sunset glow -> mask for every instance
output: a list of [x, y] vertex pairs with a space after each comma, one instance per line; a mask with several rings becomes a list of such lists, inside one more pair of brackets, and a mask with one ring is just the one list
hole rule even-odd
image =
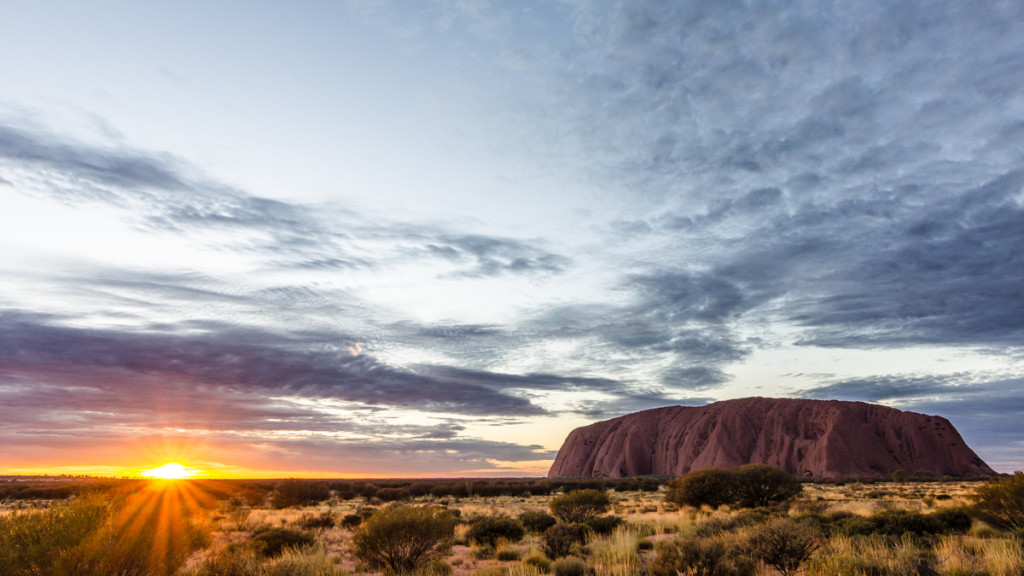
[[170, 480], [177, 479], [186, 479], [196, 477], [204, 472], [201, 470], [187, 467], [177, 462], [171, 462], [158, 467], [140, 473], [141, 476], [149, 478]]

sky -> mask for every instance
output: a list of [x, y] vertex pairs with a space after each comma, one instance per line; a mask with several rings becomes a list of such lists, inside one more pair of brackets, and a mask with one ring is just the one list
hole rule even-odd
[[91, 2], [9, 0], [1, 4], [0, 81], [0, 473], [127, 473], [175, 460], [220, 476], [544, 476], [565, 436], [575, 427], [643, 409], [754, 396], [867, 401], [948, 418], [972, 448], [997, 471], [1024, 469], [1024, 5], [1007, 1], [531, 1], [442, 0]]

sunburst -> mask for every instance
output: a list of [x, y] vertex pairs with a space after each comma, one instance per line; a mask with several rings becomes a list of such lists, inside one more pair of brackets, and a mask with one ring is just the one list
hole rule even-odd
[[169, 480], [186, 479], [196, 477], [204, 471], [185, 466], [177, 462], [169, 462], [158, 467], [141, 472], [140, 475], [148, 478]]

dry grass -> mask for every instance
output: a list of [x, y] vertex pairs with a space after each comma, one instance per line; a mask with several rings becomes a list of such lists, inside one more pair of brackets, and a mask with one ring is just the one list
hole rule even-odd
[[[925, 539], [908, 537], [856, 536], [832, 536], [808, 561], [802, 572], [808, 576], [903, 576], [913, 574], [914, 566], [924, 560], [944, 576], [1024, 576], [1024, 547], [1007, 535], [977, 522], [968, 534]], [[608, 536], [594, 538], [588, 543], [586, 561], [594, 576], [633, 576], [645, 573], [653, 551], [638, 552], [638, 544], [643, 540], [660, 541], [711, 533], [730, 546], [736, 546], [758, 526], [715, 532], [710, 527], [727, 525], [738, 512], [725, 508], [717, 510], [680, 509], [664, 503], [662, 492], [611, 492], [613, 511], [627, 522]], [[905, 484], [882, 483], [806, 484], [804, 493], [790, 505], [789, 515], [848, 512], [864, 516], [891, 509], [930, 512], [944, 507], [965, 505], [976, 483], [909, 482]], [[368, 505], [364, 498], [315, 506], [280, 510], [221, 505], [212, 516], [213, 545], [195, 556], [178, 576], [188, 576], [203, 561], [247, 540], [259, 526], [294, 527], [304, 514], [316, 515], [329, 510], [338, 520]], [[364, 574], [349, 553], [352, 530], [335, 527], [315, 531], [317, 546], [290, 551], [278, 559], [255, 559], [259, 576], [285, 574], [324, 576]], [[447, 559], [454, 576], [541, 576], [540, 568], [522, 561], [543, 549], [540, 535], [529, 535], [519, 543], [499, 545], [509, 559], [517, 554], [521, 560], [475, 559], [467, 546], [456, 545]], [[514, 517], [527, 510], [547, 511], [551, 496], [517, 497], [476, 497], [458, 499], [425, 497], [413, 501], [417, 504], [445, 504], [460, 511], [464, 519], [502, 514]], [[465, 545], [466, 525], [456, 527], [455, 543]], [[13, 505], [0, 507], [0, 519], [10, 516]], [[775, 573], [762, 567], [757, 574], [765, 576]]]

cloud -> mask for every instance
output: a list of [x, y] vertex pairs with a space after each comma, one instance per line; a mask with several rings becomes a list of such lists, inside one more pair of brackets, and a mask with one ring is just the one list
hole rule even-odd
[[493, 236], [471, 235], [454, 236], [443, 235], [433, 239], [426, 247], [425, 253], [435, 257], [454, 262], [470, 261], [471, 266], [452, 275], [456, 277], [491, 277], [509, 273], [523, 274], [538, 273], [560, 273], [570, 264], [570, 260], [563, 256], [541, 250], [518, 240]]
[[187, 179], [168, 157], [155, 158], [144, 154], [70, 144], [59, 139], [5, 125], [0, 125], [0, 157], [15, 164], [31, 166], [41, 170], [48, 170], [60, 174], [72, 175], [86, 181], [126, 188], [156, 189], [175, 192], [185, 190], [188, 186]]
[[[6, 367], [27, 370], [43, 365], [110, 371], [121, 375], [113, 380], [130, 396], [133, 375], [145, 376], [158, 375], [165, 379], [183, 378], [198, 386], [212, 386], [247, 394], [257, 393], [263, 397], [293, 395], [311, 398], [327, 398], [384, 406], [396, 406], [479, 415], [491, 414], [512, 415], [540, 414], [544, 411], [527, 400], [466, 379], [437, 378], [383, 364], [366, 355], [354, 357], [337, 348], [312, 349], [312, 342], [291, 340], [288, 336], [241, 328], [208, 332], [198, 336], [116, 332], [58, 327], [19, 318], [5, 317], [0, 325], [0, 360]], [[357, 339], [335, 334], [346, 346]]]

